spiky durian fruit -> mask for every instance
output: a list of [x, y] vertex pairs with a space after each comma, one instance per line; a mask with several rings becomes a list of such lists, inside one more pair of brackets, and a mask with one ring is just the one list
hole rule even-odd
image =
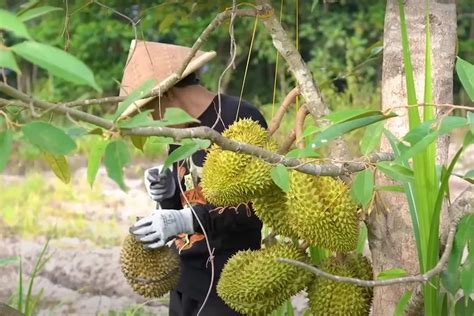
[[282, 191], [279, 187], [274, 184], [272, 184], [269, 189], [260, 195], [252, 199], [253, 209], [258, 218], [265, 224], [272, 228], [275, 233], [289, 237], [297, 237], [297, 235], [291, 228], [289, 224], [288, 209], [286, 193]]
[[[373, 294], [373, 288], [369, 287], [361, 287], [354, 284], [338, 282], [317, 276], [309, 288], [308, 294], [310, 311], [316, 316], [321, 315], [347, 315], [356, 316], [369, 315]], [[320, 268], [329, 273], [341, 276], [357, 278], [367, 280], [371, 280], [373, 276], [372, 268], [368, 260], [364, 256], [353, 254], [342, 260], [333, 257], [327, 259], [321, 264]]]
[[315, 176], [295, 171], [290, 172], [290, 190], [288, 193], [288, 205], [290, 225], [293, 231], [297, 232], [300, 238], [310, 242], [312, 244], [334, 251], [338, 251], [347, 252], [355, 249], [357, 243], [359, 226], [357, 213], [358, 207], [353, 201], [348, 191], [348, 187], [340, 180], [329, 177]]
[[294, 246], [290, 245], [279, 244], [271, 247], [256, 251], [242, 251], [231, 257], [224, 267], [217, 286], [217, 293], [230, 307], [237, 311], [246, 315], [266, 315], [270, 313], [293, 295], [304, 289], [312, 278], [312, 274], [303, 269], [287, 264], [275, 260], [280, 257], [303, 261], [307, 258], [304, 253]]
[[121, 268], [122, 272], [130, 285], [136, 293], [148, 298], [157, 298], [162, 296], [175, 287], [178, 281], [179, 273], [179, 257], [173, 250], [168, 247], [164, 247], [157, 249], [145, 249], [132, 235], [128, 235], [125, 239], [123, 243], [120, 256]]
[[[270, 174], [271, 165], [258, 158], [245, 154], [222, 150], [219, 146], [213, 145], [207, 154], [203, 169], [201, 184], [204, 195], [209, 202], [220, 206], [229, 206], [236, 205], [250, 201], [251, 198], [267, 189], [272, 182]], [[230, 126], [221, 135], [236, 141], [250, 144], [270, 150], [277, 150], [276, 142], [272, 139], [266, 130], [259, 125], [259, 123], [250, 119], [241, 119]]]

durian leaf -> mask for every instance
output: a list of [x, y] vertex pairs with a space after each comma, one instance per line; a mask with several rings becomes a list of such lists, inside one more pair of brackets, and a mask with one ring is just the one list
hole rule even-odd
[[151, 112], [153, 112], [153, 110], [147, 110], [139, 113], [130, 118], [119, 120], [117, 126], [120, 128], [125, 129], [129, 128], [148, 127], [162, 127], [166, 125], [161, 121], [154, 121], [151, 116]]
[[360, 142], [360, 146], [361, 152], [363, 155], [367, 155], [379, 146], [381, 138], [382, 133], [384, 128], [384, 123], [383, 121], [368, 126], [365, 131], [363, 136]]
[[139, 136], [133, 135], [131, 136], [130, 136], [132, 143], [136, 148], [143, 152], [143, 149], [146, 142], [148, 138], [149, 137], [143, 136]]
[[21, 71], [12, 52], [8, 50], [0, 49], [0, 67], [4, 68], [8, 68], [14, 71], [18, 74], [21, 74]]
[[28, 124], [22, 127], [23, 133], [30, 142], [38, 147], [43, 150], [57, 156], [61, 155], [65, 155], [76, 148], [76, 145], [73, 139], [69, 136], [62, 130], [48, 123], [39, 121], [35, 121]]
[[474, 315], [474, 300], [473, 300], [467, 296], [464, 296], [459, 299], [456, 303], [455, 307], [455, 311], [454, 315], [459, 316], [470, 316]]
[[378, 280], [383, 280], [397, 278], [402, 277], [407, 275], [407, 274], [406, 270], [399, 268], [395, 268], [387, 270], [386, 270], [379, 273], [377, 277]]
[[31, 37], [24, 23], [16, 16], [12, 13], [6, 10], [1, 9], [0, 12], [0, 29], [2, 29], [10, 31], [14, 34], [19, 37], [30, 39], [31, 39]]
[[362, 254], [364, 250], [366, 244], [368, 233], [367, 226], [362, 221], [360, 232], [359, 230], [359, 234], [358, 241], [356, 251], [357, 253]]
[[[466, 260], [462, 266], [460, 273], [461, 287], [463, 290], [465, 296], [471, 295], [474, 291], [474, 253], [472, 245]], [[474, 242], [474, 238], [471, 238], [470, 242], [471, 246]], [[472, 231], [468, 233], [474, 237]]]
[[378, 162], [376, 165], [378, 170], [382, 172], [389, 177], [395, 180], [396, 181], [405, 182], [409, 182], [413, 180], [413, 170], [410, 169], [400, 164], [392, 162], [388, 162], [384, 161], [382, 162]]
[[359, 118], [354, 119], [346, 121], [330, 126], [315, 137], [311, 143], [313, 145], [316, 147], [321, 147], [326, 145], [332, 140], [349, 132], [362, 127], [384, 120], [397, 116], [397, 115], [393, 113], [386, 114], [378, 114], [371, 116]]
[[87, 179], [90, 186], [92, 189], [100, 164], [101, 160], [104, 154], [106, 146], [108, 145], [108, 142], [101, 138], [98, 138], [92, 145], [89, 155], [87, 171]]
[[286, 156], [292, 158], [316, 158], [320, 157], [320, 154], [316, 152], [310, 147], [306, 147], [302, 149], [296, 148], [287, 153]]
[[202, 148], [198, 145], [200, 144], [193, 143], [189, 143], [181, 146], [176, 149], [172, 152], [170, 154], [166, 159], [164, 164], [163, 169], [166, 169], [170, 167], [174, 162], [182, 160], [190, 156]]
[[411, 297], [412, 293], [412, 291], [405, 291], [403, 295], [401, 297], [399, 301], [396, 306], [395, 313], [394, 311], [394, 316], [401, 316], [405, 314], [404, 312]]
[[164, 116], [162, 121], [167, 125], [176, 125], [193, 122], [198, 123], [200, 121], [196, 119], [191, 116], [186, 112], [180, 108], [175, 107], [171, 107], [166, 109]]
[[460, 287], [460, 267], [462, 256], [470, 234], [474, 231], [474, 214], [470, 214], [463, 217], [458, 224], [456, 232], [452, 250], [448, 261], [447, 268], [441, 272], [441, 281], [444, 288], [454, 295], [458, 291]]
[[56, 176], [63, 182], [67, 184], [68, 183], [70, 182], [71, 176], [70, 170], [66, 159], [63, 155], [58, 155], [58, 156], [50, 154], [50, 153], [43, 151], [42, 154], [47, 163]]
[[473, 135], [474, 133], [474, 113], [472, 112], [467, 112], [467, 120], [470, 126], [470, 130]]
[[118, 184], [122, 190], [126, 191], [123, 175], [123, 168], [130, 160], [130, 156], [126, 144], [121, 140], [115, 140], [108, 143], [105, 149], [104, 163], [107, 171], [108, 176]]
[[11, 131], [7, 129], [7, 130], [0, 132], [0, 172], [2, 172], [6, 166], [7, 163], [10, 157], [11, 152], [12, 148], [12, 133]]
[[371, 116], [380, 114], [384, 114], [380, 111], [378, 111], [363, 109], [350, 109], [352, 110], [336, 111], [324, 116], [324, 119], [331, 121], [334, 124], [341, 123], [346, 121], [353, 120], [359, 118]]
[[153, 89], [156, 85], [156, 80], [154, 79], [150, 79], [141, 83], [139, 87], [134, 90], [130, 93], [129, 93], [127, 97], [124, 101], [120, 102], [118, 106], [116, 111], [112, 117], [114, 121], [118, 119], [123, 112], [133, 103], [141, 99]]
[[472, 101], [474, 101], [474, 65], [466, 61], [459, 57], [457, 57], [456, 66], [456, 72], [461, 82], [463, 87], [471, 100]]
[[388, 185], [384, 186], [376, 186], [375, 189], [377, 191], [384, 191], [399, 192], [404, 193], [405, 191], [403, 187], [399, 185]]
[[277, 164], [277, 165], [273, 167], [271, 171], [271, 175], [272, 179], [277, 186], [281, 188], [284, 192], [289, 192], [290, 184], [289, 173], [287, 169], [284, 165], [280, 164]]
[[355, 200], [359, 203], [365, 208], [369, 203], [371, 201], [374, 190], [374, 175], [371, 169], [367, 169], [358, 173], [353, 181], [351, 189], [351, 193]]

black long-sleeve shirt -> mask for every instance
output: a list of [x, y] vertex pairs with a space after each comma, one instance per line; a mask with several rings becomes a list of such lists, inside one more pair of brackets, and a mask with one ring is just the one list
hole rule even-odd
[[[250, 205], [242, 204], [235, 207], [219, 208], [211, 204], [200, 204], [192, 207], [203, 226], [209, 239], [210, 247], [214, 252], [215, 278], [213, 283], [214, 291], [222, 269], [228, 258], [240, 250], [260, 249], [262, 223], [254, 214]], [[201, 234], [202, 230], [198, 221], [193, 215], [193, 224], [196, 234], [189, 236], [190, 242], [187, 246], [183, 247], [183, 242], [174, 244], [176, 248], [181, 247], [180, 254], [181, 261], [180, 266], [180, 278], [178, 283], [177, 290], [190, 296], [197, 300], [201, 301], [205, 296], [209, 287], [211, 276], [211, 265], [208, 261], [209, 253], [205, 240]], [[241, 118], [250, 118], [259, 122], [262, 127], [268, 128], [263, 116], [256, 108], [246, 101], [242, 100], [239, 107], [239, 99], [231, 96], [221, 95], [221, 112], [219, 118], [218, 96], [216, 96], [208, 107], [198, 119], [200, 122], [191, 126], [208, 126], [221, 133], [232, 123]], [[184, 208], [181, 202], [179, 184], [177, 183], [177, 189], [173, 197], [160, 203], [163, 208], [178, 209]], [[191, 158], [195, 166], [202, 167], [206, 154], [204, 150], [195, 153]], [[178, 181], [177, 165], [183, 165], [179, 161], [173, 168], [175, 182]], [[170, 152], [176, 148], [171, 147]]]

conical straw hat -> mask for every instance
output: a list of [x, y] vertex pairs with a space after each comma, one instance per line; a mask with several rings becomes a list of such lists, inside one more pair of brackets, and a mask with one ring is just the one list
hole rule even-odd
[[[126, 96], [140, 86], [145, 80], [156, 79], [157, 85], [151, 90], [153, 91], [163, 82], [170, 79], [175, 72], [180, 68], [191, 51], [191, 48], [176, 45], [154, 42], [140, 41], [132, 40], [126, 66], [121, 83], [120, 96]], [[214, 51], [206, 52], [198, 51], [185, 69], [181, 77], [184, 78], [201, 67], [217, 55]], [[138, 109], [144, 106], [147, 102], [151, 101], [153, 97], [138, 100], [133, 103], [122, 113], [121, 117], [129, 116]]]

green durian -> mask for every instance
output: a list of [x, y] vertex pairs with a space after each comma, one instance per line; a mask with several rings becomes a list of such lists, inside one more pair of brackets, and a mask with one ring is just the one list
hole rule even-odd
[[299, 238], [307, 241], [314, 245], [334, 251], [348, 252], [356, 248], [359, 232], [358, 206], [352, 199], [348, 191], [348, 187], [340, 180], [331, 177], [310, 175], [293, 170], [290, 174], [290, 190], [287, 195], [288, 201], [288, 214], [291, 228], [298, 234]]
[[263, 223], [272, 228], [273, 231], [277, 234], [293, 238], [297, 236], [291, 228], [289, 224], [288, 206], [287, 201], [286, 193], [281, 190], [277, 185], [273, 184], [262, 194], [252, 199], [253, 210], [257, 216]]
[[[207, 154], [202, 173], [201, 184], [205, 198], [211, 203], [220, 206], [233, 206], [243, 203], [249, 202], [254, 196], [263, 192], [269, 187], [272, 182], [270, 174], [271, 165], [258, 158], [245, 154], [223, 150], [217, 145], [213, 145]], [[241, 119], [228, 127], [221, 135], [233, 140], [257, 146], [274, 151], [277, 149], [277, 144], [270, 136], [266, 130], [260, 126], [258, 122], [248, 119]]]
[[128, 235], [125, 239], [123, 243], [120, 255], [121, 270], [127, 281], [135, 292], [147, 298], [157, 298], [163, 296], [177, 285], [179, 274], [179, 258], [178, 254], [168, 247], [164, 247], [156, 249], [145, 249], [132, 235]]
[[[371, 305], [373, 296], [373, 287], [361, 287], [354, 284], [333, 281], [322, 277], [316, 277], [308, 290], [309, 306], [312, 314], [316, 316], [323, 315], [339, 315], [358, 316], [369, 315]], [[372, 268], [368, 260], [364, 256], [357, 254], [352, 254], [340, 261], [334, 257], [326, 259], [320, 266], [322, 270], [335, 275], [350, 277], [367, 280], [373, 280], [373, 275]]]
[[304, 253], [295, 246], [282, 244], [279, 244], [257, 251], [241, 251], [231, 257], [225, 265], [219, 280], [217, 287], [217, 293], [224, 301], [228, 305], [235, 310], [246, 315], [267, 315], [280, 306], [286, 300], [305, 288], [312, 279], [312, 274], [304, 269], [276, 261], [276, 258], [282, 257], [302, 261], [306, 261], [306, 257]]

